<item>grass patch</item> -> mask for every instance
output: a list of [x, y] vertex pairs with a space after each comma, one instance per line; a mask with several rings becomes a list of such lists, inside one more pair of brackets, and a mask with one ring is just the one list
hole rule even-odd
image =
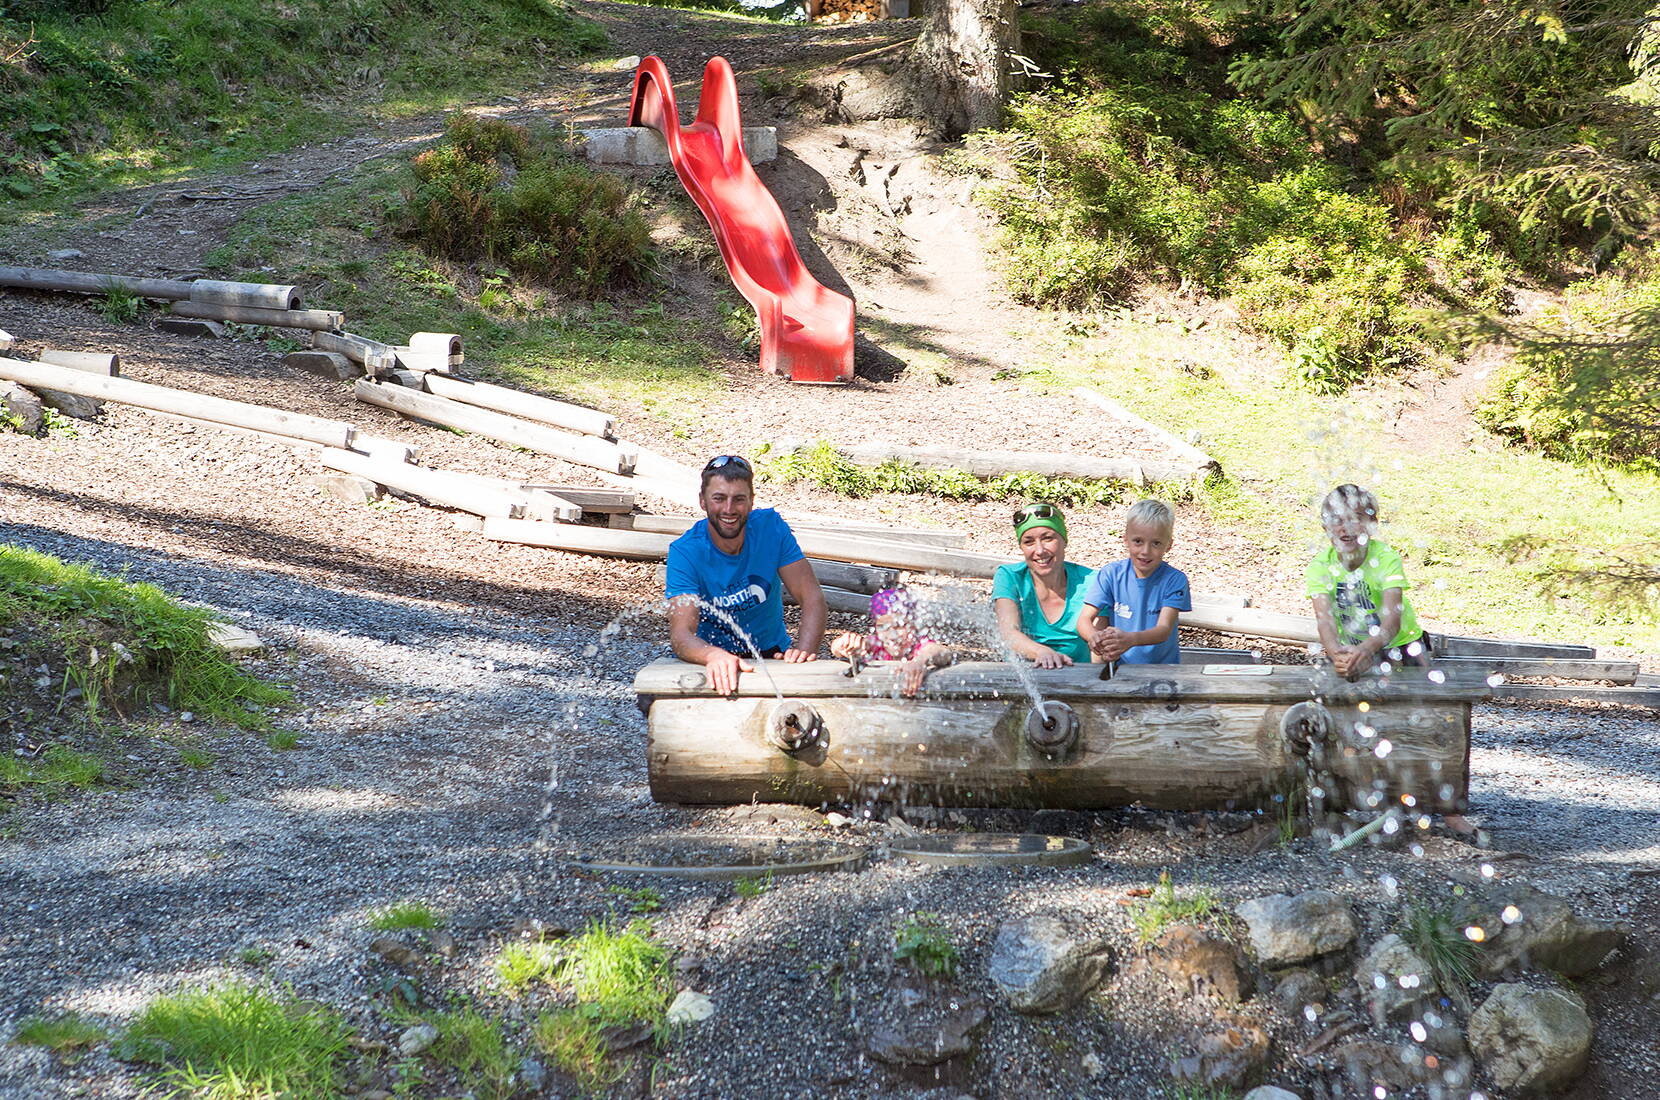
[[268, 278], [260, 269], [275, 269], [308, 286], [310, 300], [346, 312], [356, 333], [401, 345], [415, 331], [456, 331], [467, 343], [469, 373], [550, 396], [598, 406], [631, 401], [678, 416], [718, 398], [722, 377], [711, 367], [723, 338], [717, 318], [670, 317], [662, 301], [638, 296], [599, 301], [564, 300], [487, 263], [477, 268], [427, 256], [389, 241], [389, 225], [415, 181], [409, 164], [388, 161], [368, 166], [353, 179], [250, 209], [206, 260], [215, 272], [230, 278]]
[[136, 182], [216, 168], [339, 133], [379, 117], [414, 115], [469, 98], [539, 85], [560, 70], [562, 60], [601, 47], [604, 33], [557, 0], [354, 0], [350, 3], [302, 0], [272, 6], [255, 0], [177, 0], [164, 4], [128, 1], [103, 5], [39, 4], [26, 13], [10, 4], [0, 12], [0, 55], [14, 58], [0, 67], [0, 90], [8, 104], [0, 119], [0, 189], [15, 199], [41, 199], [102, 185]]
[[1457, 920], [1451, 906], [1445, 904], [1437, 906], [1420, 900], [1408, 906], [1397, 929], [1399, 935], [1429, 966], [1441, 989], [1454, 996], [1465, 997], [1472, 978], [1480, 949], [1463, 934], [1463, 923]]
[[196, 745], [184, 745], [179, 747], [180, 762], [184, 765], [193, 769], [201, 770], [210, 767], [216, 760], [216, 755]]
[[1184, 897], [1178, 896], [1168, 872], [1163, 871], [1149, 897], [1140, 900], [1130, 908], [1130, 919], [1143, 943], [1151, 943], [1169, 926], [1179, 922], [1203, 919], [1221, 904], [1215, 892], [1207, 888], [1201, 888]]
[[589, 299], [620, 288], [638, 286], [648, 279], [654, 259], [649, 228], [639, 209], [641, 199], [618, 176], [596, 170], [576, 160], [550, 133], [462, 113], [449, 120], [444, 141], [413, 160], [414, 186], [405, 192], [399, 226], [430, 253], [456, 262], [496, 264], [535, 283]]
[[85, 789], [103, 783], [107, 774], [107, 765], [97, 757], [61, 744], [52, 744], [34, 761], [10, 755], [0, 755], [0, 793], [7, 793], [29, 787], [38, 788], [51, 797], [72, 789]]
[[270, 732], [265, 739], [267, 747], [274, 751], [291, 751], [300, 747], [302, 735], [298, 731], [289, 729], [281, 729]]
[[932, 977], [950, 977], [955, 973], [959, 960], [959, 953], [936, 914], [918, 913], [901, 923], [895, 931], [893, 955], [896, 959], [908, 961], [922, 974]]
[[647, 914], [660, 910], [664, 904], [661, 892], [651, 887], [631, 888], [619, 885], [607, 886], [607, 891], [627, 903], [632, 913], [639, 914]]
[[[1113, 504], [1127, 499], [1134, 489], [1127, 483], [1118, 481], [1068, 479], [1021, 473], [986, 479], [958, 470], [932, 470], [893, 458], [875, 467], [858, 465], [842, 455], [829, 443], [821, 440], [810, 451], [781, 454], [758, 462], [755, 469], [763, 481], [787, 484], [804, 481], [850, 497], [863, 498], [878, 493], [927, 494], [950, 500], [977, 501], [1000, 500], [1038, 500], [1070, 505]], [[1192, 494], [1182, 487], [1161, 486], [1180, 499]]]
[[56, 1017], [30, 1016], [20, 1022], [14, 1040], [17, 1044], [45, 1047], [65, 1062], [73, 1062], [90, 1049], [109, 1038], [108, 1032], [100, 1025], [77, 1014], [70, 1013]]
[[531, 1024], [532, 1043], [576, 1082], [585, 1093], [597, 1094], [621, 1080], [627, 1069], [625, 1061], [612, 1057], [605, 1039], [605, 1028], [594, 1016], [576, 1007], [543, 1012]]
[[493, 967], [496, 980], [510, 994], [520, 994], [533, 985], [550, 983], [559, 969], [560, 954], [558, 945], [539, 941], [507, 944], [498, 955]]
[[605, 1039], [607, 1030], [643, 1023], [652, 1027], [660, 1040], [666, 1026], [665, 1018], [672, 991], [668, 948], [651, 937], [649, 923], [637, 920], [624, 927], [606, 920], [590, 923], [581, 934], [551, 949], [555, 959], [547, 976], [574, 999], [575, 1005], [543, 1012], [531, 1025], [533, 1043], [589, 1091], [598, 1091], [620, 1079], [624, 1069], [621, 1060], [612, 1057]]
[[1228, 477], [1205, 487], [1198, 500], [1212, 519], [1250, 538], [1263, 552], [1260, 569], [1300, 578], [1312, 554], [1325, 544], [1314, 506], [1333, 485], [1352, 480], [1377, 492], [1384, 507], [1383, 537], [1406, 559], [1416, 613], [1425, 620], [1460, 624], [1499, 636], [1526, 637], [1660, 651], [1660, 624], [1630, 608], [1617, 609], [1586, 593], [1550, 587], [1547, 568], [1535, 569], [1512, 561], [1518, 537], [1567, 546], [1586, 559], [1650, 541], [1660, 526], [1660, 498], [1655, 477], [1627, 470], [1583, 467], [1520, 449], [1477, 445], [1426, 454], [1422, 445], [1393, 436], [1385, 409], [1412, 392], [1388, 387], [1345, 395], [1319, 395], [1239, 368], [1203, 380], [1168, 368], [1168, 343], [1154, 327], [1128, 323], [1119, 330], [1109, 351], [1093, 341], [1056, 351], [1053, 367], [1023, 375], [1025, 384], [1062, 391], [1080, 383], [1125, 396], [1135, 412], [1178, 434], [1195, 428]]
[[745, 900], [754, 900], [771, 890], [775, 884], [773, 874], [769, 871], [766, 875], [744, 876], [735, 879], [733, 884], [735, 892], [738, 897]]
[[230, 661], [209, 639], [209, 626], [220, 618], [213, 612], [185, 605], [152, 585], [134, 583], [27, 549], [0, 544], [0, 624], [23, 622], [44, 628], [60, 651], [68, 681], [80, 688], [87, 712], [96, 715], [106, 701], [117, 708], [121, 699], [160, 696], [176, 708], [248, 728], [264, 728], [270, 720], [259, 708], [288, 700], [287, 692], [254, 678]]
[[378, 931], [389, 931], [410, 929], [431, 930], [439, 928], [444, 924], [443, 918], [424, 902], [409, 900], [398, 902], [372, 913], [368, 921], [368, 928]]
[[342, 1066], [350, 1032], [336, 1014], [327, 1008], [272, 994], [244, 984], [228, 984], [161, 997], [151, 1001], [118, 1044], [122, 1059], [158, 1064], [154, 1084], [172, 1094], [224, 1100], [333, 1100], [346, 1092]]
[[450, 1067], [456, 1074], [462, 1091], [480, 1100], [509, 1100], [519, 1092], [515, 1078], [522, 1059], [509, 1045], [500, 1022], [469, 1009], [437, 1016], [431, 1021], [439, 1035], [428, 1052], [433, 1059]]

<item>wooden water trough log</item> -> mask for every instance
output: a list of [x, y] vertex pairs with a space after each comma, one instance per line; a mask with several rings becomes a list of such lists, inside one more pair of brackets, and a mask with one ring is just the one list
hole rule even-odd
[[418, 496], [434, 504], [485, 517], [517, 518], [526, 516], [533, 506], [524, 493], [505, 488], [493, 479], [460, 472], [425, 468], [405, 463], [364, 456], [351, 451], [327, 449], [321, 453], [321, 462], [328, 469], [359, 476], [396, 490]]
[[427, 392], [466, 404], [528, 419], [571, 431], [611, 441], [616, 439], [614, 418], [599, 411], [521, 391], [430, 369], [414, 371]]
[[470, 432], [576, 463], [625, 475], [632, 471], [636, 453], [612, 442], [557, 430], [553, 428], [401, 386], [379, 384], [362, 378], [355, 385], [357, 399], [415, 418]]
[[318, 350], [336, 352], [363, 366], [368, 373], [377, 377], [391, 372], [396, 366], [396, 356], [391, 346], [349, 333], [313, 331], [312, 347]]
[[315, 331], [338, 332], [344, 324], [344, 314], [336, 311], [320, 310], [288, 310], [198, 301], [180, 301], [171, 306], [171, 313], [180, 317], [229, 321], [239, 323]]
[[892, 669], [873, 665], [851, 679], [843, 662], [765, 663], [764, 672], [742, 675], [735, 697], [718, 697], [708, 688], [704, 668], [664, 659], [642, 668], [633, 685], [649, 717], [648, 768], [654, 799], [675, 804], [738, 804], [754, 800], [811, 804], [901, 796], [921, 804], [1092, 809], [1134, 804], [1187, 811], [1264, 805], [1295, 776], [1298, 746], [1317, 741], [1334, 784], [1332, 805], [1365, 805], [1370, 795], [1397, 806], [1406, 794], [1423, 810], [1459, 809], [1467, 794], [1471, 704], [1491, 695], [1484, 682], [1434, 682], [1419, 674], [1348, 684], [1307, 667], [1254, 665], [1136, 666], [1105, 682], [1095, 666], [1031, 672], [1049, 703], [1041, 721], [1013, 669], [1000, 663], [965, 663], [930, 674], [921, 699], [898, 699]]
[[464, 361], [461, 337], [455, 333], [417, 332], [412, 334], [407, 345], [410, 350], [420, 355], [433, 356], [445, 362], [451, 367], [460, 366]]
[[548, 491], [577, 505], [586, 513], [610, 515], [630, 513], [635, 506], [635, 494], [626, 491], [560, 484], [527, 483], [524, 488]]
[[0, 267], [0, 285], [43, 290], [92, 294], [102, 294], [113, 288], [141, 297], [160, 300], [181, 300], [190, 298], [193, 283], [186, 281], [142, 278], [115, 275], [17, 267]]
[[287, 311], [298, 311], [302, 306], [301, 294], [295, 286], [218, 280], [198, 279], [191, 283], [188, 298], [198, 303]]
[[43, 364], [64, 367], [91, 374], [113, 377], [120, 375], [119, 357], [113, 353], [103, 353], [44, 349], [39, 353], [38, 361]]
[[[784, 517], [794, 531], [819, 530], [837, 534], [862, 535], [911, 542], [920, 545], [954, 549], [962, 547], [966, 542], [966, 533], [944, 530], [887, 528], [875, 525], [829, 525], [823, 522], [793, 517], [785, 512]], [[681, 534], [705, 517], [643, 514], [633, 516], [633, 529], [658, 533]]]
[[[980, 477], [997, 477], [1013, 473], [1030, 473], [1048, 477], [1124, 481], [1139, 485], [1160, 481], [1185, 481], [1195, 476], [1195, 466], [1190, 462], [1159, 458], [1106, 458], [1045, 452], [982, 451], [939, 446], [905, 447], [881, 443], [849, 445], [831, 444], [836, 453], [860, 465], [878, 465], [893, 459], [929, 469], [959, 469]], [[777, 445], [781, 452], [810, 451], [819, 445], [816, 441], [783, 439]]]
[[338, 448], [350, 447], [355, 431], [350, 424], [131, 380], [86, 373], [73, 369], [0, 358], [0, 377], [31, 388], [47, 389], [241, 427]]

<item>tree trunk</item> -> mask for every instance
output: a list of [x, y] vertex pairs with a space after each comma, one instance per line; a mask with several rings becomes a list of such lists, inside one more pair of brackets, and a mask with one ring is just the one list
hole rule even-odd
[[970, 131], [1001, 126], [1008, 97], [1017, 85], [1011, 73], [1010, 55], [1020, 53], [1020, 38], [1015, 0], [942, 0], [931, 7], [911, 55], [918, 106], [945, 138], [955, 138]]

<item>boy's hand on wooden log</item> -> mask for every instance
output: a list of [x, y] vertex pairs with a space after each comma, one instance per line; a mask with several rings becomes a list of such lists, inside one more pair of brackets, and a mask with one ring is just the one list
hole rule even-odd
[[[1093, 651], [1108, 661], [1117, 660], [1131, 647], [1125, 632], [1109, 626], [1104, 629], [1100, 629], [1091, 647]], [[1097, 619], [1098, 623], [1105, 621]]]

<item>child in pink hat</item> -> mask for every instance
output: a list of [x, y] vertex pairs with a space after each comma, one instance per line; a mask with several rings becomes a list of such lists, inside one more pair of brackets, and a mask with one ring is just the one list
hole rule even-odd
[[855, 663], [861, 660], [897, 662], [902, 681], [902, 693], [910, 697], [917, 694], [928, 671], [951, 663], [955, 656], [949, 648], [920, 634], [916, 627], [916, 600], [904, 588], [890, 588], [879, 591], [871, 597], [871, 613], [874, 629], [869, 635], [845, 631], [831, 643], [831, 652], [838, 657]]

